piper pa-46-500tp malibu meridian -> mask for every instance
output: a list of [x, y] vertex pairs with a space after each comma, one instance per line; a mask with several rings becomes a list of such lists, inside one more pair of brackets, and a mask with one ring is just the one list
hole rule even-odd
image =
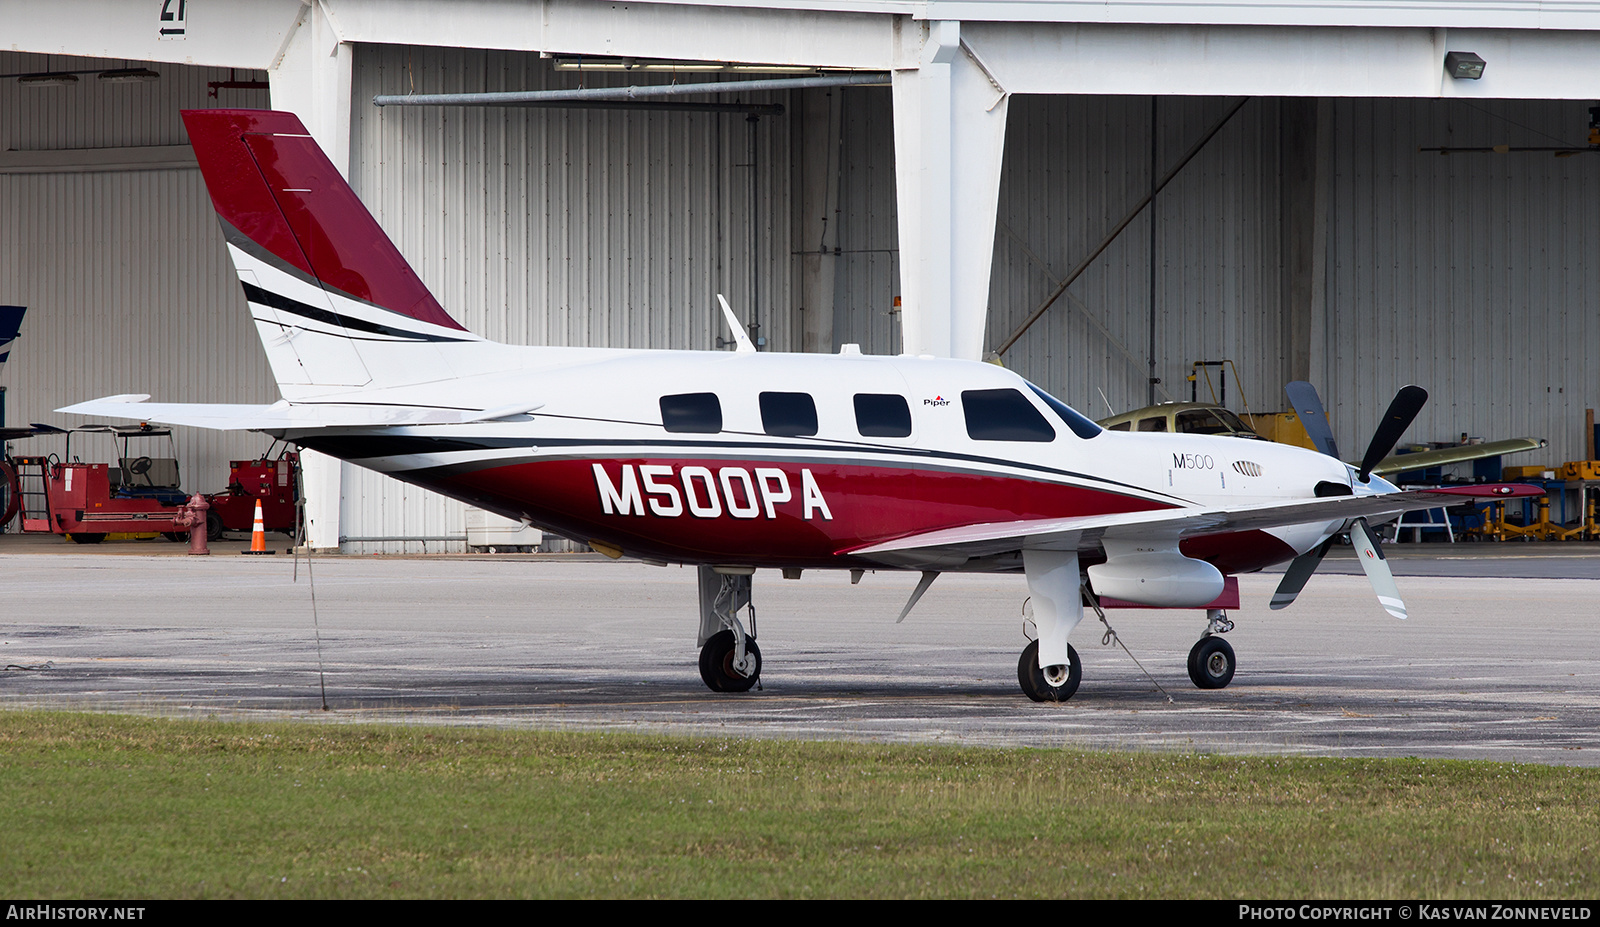
[[1387, 611], [1406, 615], [1368, 521], [1479, 496], [1523, 496], [1532, 487], [1494, 486], [1403, 492], [1369, 472], [1405, 431], [1427, 394], [1413, 386], [1401, 391], [1358, 469], [1339, 461], [1313, 389], [1297, 384], [1302, 421], [1314, 427], [1321, 452], [1221, 436], [1110, 433], [1014, 373], [990, 364], [928, 357], [757, 353], [723, 303], [739, 347], [731, 352], [513, 346], [489, 342], [462, 328], [438, 304], [294, 115], [268, 111], [185, 111], [185, 123], [282, 397], [272, 405], [168, 404], [128, 394], [86, 402], [59, 411], [263, 432], [575, 539], [611, 555], [699, 567], [701, 674], [713, 691], [746, 691], [762, 671], [760, 649], [741, 621], [755, 568], [922, 571], [907, 612], [940, 571], [1023, 572], [1037, 638], [1021, 653], [1018, 681], [1034, 700], [1066, 700], [1080, 683], [1081, 667], [1068, 634], [1100, 596], [1155, 607], [1209, 608], [1209, 627], [1190, 656], [1190, 673], [1198, 686], [1220, 689], [1233, 677], [1234, 653], [1218, 633], [1232, 626], [1215, 606], [1230, 574], [1294, 560], [1271, 604], [1291, 603], [1337, 535], [1349, 533]]

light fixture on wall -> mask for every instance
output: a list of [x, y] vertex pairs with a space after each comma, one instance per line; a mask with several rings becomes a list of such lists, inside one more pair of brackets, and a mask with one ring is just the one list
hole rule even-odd
[[126, 68], [101, 71], [98, 75], [98, 80], [109, 82], [139, 82], [154, 81], [160, 79], [160, 73], [147, 68]]
[[0, 76], [6, 78], [15, 77], [20, 84], [39, 86], [64, 85], [74, 85], [80, 83], [79, 75], [96, 74], [99, 81], [110, 83], [126, 83], [155, 81], [161, 78], [161, 73], [145, 67], [128, 67], [102, 70], [65, 70], [45, 71], [20, 74], [5, 74]]
[[70, 85], [79, 83], [79, 79], [75, 74], [63, 72], [44, 72], [40, 73], [21, 75], [17, 77], [18, 83], [35, 86]]
[[1444, 67], [1447, 74], [1454, 79], [1465, 79], [1476, 80], [1482, 77], [1486, 62], [1483, 58], [1472, 52], [1449, 51], [1445, 56]]

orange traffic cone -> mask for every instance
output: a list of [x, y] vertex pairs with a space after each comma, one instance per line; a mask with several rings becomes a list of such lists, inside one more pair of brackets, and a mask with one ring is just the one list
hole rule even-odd
[[265, 537], [262, 506], [261, 502], [258, 498], [255, 507], [250, 550], [241, 553], [258, 555], [263, 554], [275, 554], [275, 551], [265, 549]]

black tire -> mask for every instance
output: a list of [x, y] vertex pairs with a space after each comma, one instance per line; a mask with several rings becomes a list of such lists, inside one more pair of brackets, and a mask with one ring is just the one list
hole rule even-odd
[[753, 638], [746, 637], [746, 652], [755, 660], [755, 672], [748, 677], [742, 676], [735, 671], [732, 665], [737, 641], [735, 634], [731, 629], [725, 629], [712, 636], [702, 649], [699, 660], [700, 674], [707, 687], [716, 692], [745, 692], [752, 688], [759, 679], [761, 667], [761, 656], [759, 647]]
[[1018, 679], [1023, 692], [1034, 702], [1064, 702], [1072, 697], [1081, 682], [1082, 670], [1081, 661], [1075, 649], [1068, 645], [1069, 666], [1066, 680], [1061, 686], [1054, 686], [1047, 680], [1038, 664], [1038, 641], [1032, 641], [1022, 652], [1018, 665]]
[[1202, 689], [1223, 689], [1230, 683], [1236, 670], [1236, 661], [1233, 649], [1227, 641], [1217, 636], [1207, 636], [1198, 641], [1191, 650], [1188, 661], [1188, 673], [1194, 685]]
[[206, 534], [207, 540], [214, 542], [222, 539], [224, 530], [224, 526], [219, 514], [213, 511], [207, 511]]
[[106, 537], [106, 533], [83, 533], [79, 532], [70, 534], [71, 539], [76, 543], [81, 544], [97, 544], [103, 541]]
[[170, 542], [179, 543], [188, 541], [187, 532], [163, 532], [162, 536]]

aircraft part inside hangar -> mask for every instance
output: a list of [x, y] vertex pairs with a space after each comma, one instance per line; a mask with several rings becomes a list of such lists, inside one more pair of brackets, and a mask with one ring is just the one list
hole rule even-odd
[[[552, 4], [546, 31], [523, 29], [510, 4], [486, 3], [451, 28], [416, 20], [415, 4], [221, 3], [177, 41], [105, 3], [75, 3], [83, 15], [22, 24], [0, 71], [0, 303], [29, 309], [1, 378], [6, 423], [78, 423], [50, 410], [99, 395], [146, 392], [170, 401], [271, 402], [276, 396], [176, 113], [183, 108], [272, 106], [297, 111], [327, 149], [346, 152], [349, 180], [440, 302], [472, 331], [508, 343], [712, 349], [731, 338], [715, 305], [721, 292], [771, 351], [905, 351], [903, 318], [945, 298], [960, 328], [966, 265], [941, 282], [902, 267], [906, 203], [930, 216], [927, 189], [901, 189], [905, 162], [936, 171], [937, 132], [897, 124], [897, 106], [929, 106], [920, 75], [952, 67], [958, 106], [974, 81], [989, 94], [970, 108], [1004, 127], [980, 351], [995, 352], [1208, 131], [1216, 132], [999, 360], [1097, 419], [1156, 399], [1187, 399], [1192, 362], [1231, 358], [1230, 407], [1280, 411], [1286, 380], [1308, 378], [1322, 388], [1335, 434], [1352, 443], [1367, 435], [1398, 387], [1416, 381], [1433, 393], [1408, 442], [1537, 435], [1551, 441], [1543, 456], [1505, 462], [1555, 464], [1594, 456], [1583, 413], [1600, 405], [1599, 215], [1600, 162], [1588, 140], [1597, 89], [1581, 55], [1600, 20], [1537, 31], [1498, 21], [1472, 2], [1440, 11], [1440, 23], [1317, 23], [1296, 3], [1263, 12], [1260, 27], [1319, 37], [1332, 27], [1393, 37], [1404, 59], [1417, 31], [1439, 47], [1439, 76], [1296, 87], [1250, 57], [1208, 61], [1209, 72], [1154, 71], [1071, 95], [1013, 75], [1005, 22], [967, 22], [952, 41], [944, 24], [977, 19], [977, 4], [839, 3], [804, 20], [815, 41], [779, 15], [728, 2], [689, 5], [702, 36], [667, 18], [651, 26], [583, 19], [605, 4]], [[594, 107], [373, 106], [374, 95], [607, 87], [774, 77], [760, 71], [690, 71], [694, 61], [892, 71], [902, 83], [689, 97], [691, 102], [781, 105], [782, 114]], [[318, 545], [354, 551], [463, 549], [467, 516], [462, 505], [326, 459], [311, 476]], [[258, 435], [178, 429], [178, 454], [187, 491], [222, 490], [229, 463], [268, 450]], [[1096, 47], [1132, 60], [1124, 46], [1177, 47], [1197, 26], [1132, 22]], [[1445, 76], [1441, 59], [1459, 37], [1488, 61], [1481, 82]], [[969, 154], [955, 143], [949, 190], [966, 191]], [[824, 61], [814, 49], [846, 27], [859, 37]], [[771, 26], [740, 60], [731, 16], [759, 34]], [[44, 437], [12, 442], [11, 453], [60, 453]], [[946, 223], [965, 229], [974, 198], [962, 197]], [[1087, 28], [1065, 13], [1037, 30]], [[125, 81], [100, 75], [142, 69], [159, 76]], [[646, 2], [640, 17], [680, 15]], [[636, 65], [676, 61], [681, 73]]]

